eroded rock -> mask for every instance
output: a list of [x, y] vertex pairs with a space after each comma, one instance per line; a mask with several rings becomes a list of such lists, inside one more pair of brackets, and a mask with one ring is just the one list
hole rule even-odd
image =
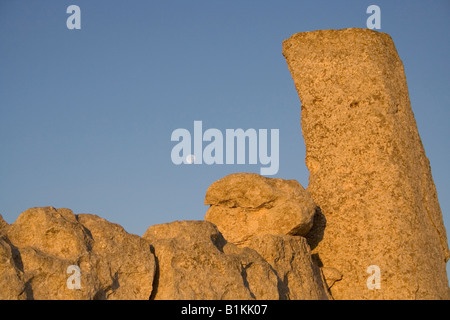
[[3, 234], [1, 233], [6, 232], [6, 228], [8, 227], [8, 223], [4, 220], [1, 214], [0, 215], [0, 234]]
[[[237, 246], [226, 241], [215, 225], [207, 221], [179, 221], [150, 227], [142, 238], [128, 233], [120, 226], [94, 215], [86, 214], [74, 215], [71, 210], [48, 207], [28, 209], [11, 226], [3, 222], [0, 237], [0, 299], [7, 299], [149, 299], [235, 299], [239, 300], [258, 299], [327, 299], [326, 290], [317, 268], [312, 264], [309, 248], [303, 237], [265, 235], [251, 239], [251, 248]], [[69, 271], [69, 266], [75, 266], [81, 270], [79, 288], [70, 287], [73, 270]]]
[[98, 260], [96, 274], [102, 284], [102, 291], [96, 294], [103, 294], [97, 298], [113, 300], [128, 300], [132, 299], [140, 300], [149, 299], [151, 293], [153, 289], [153, 282], [156, 269], [155, 258], [151, 251], [150, 246], [147, 241], [136, 235], [130, 234], [125, 231], [122, 226], [110, 222], [95, 215], [87, 214], [79, 214], [77, 217], [78, 221], [88, 230], [93, 239], [92, 250]]
[[330, 267], [322, 267], [321, 270], [326, 283], [328, 288], [330, 289], [336, 281], [338, 281], [342, 280], [342, 273], [338, 270], [336, 268]]
[[311, 228], [316, 207], [310, 196], [297, 181], [263, 177], [257, 174], [249, 173], [235, 173], [227, 176], [211, 184], [206, 193], [205, 204], [210, 206], [205, 216], [205, 220], [214, 223], [227, 240], [239, 246], [244, 246], [253, 237], [266, 234], [281, 235], [306, 235]]
[[23, 273], [19, 266], [16, 263], [14, 248], [11, 245], [6, 237], [1, 235], [1, 230], [0, 233], [0, 300], [23, 300], [27, 298], [27, 295], [25, 291], [26, 288], [26, 284], [23, 279]]
[[220, 300], [279, 299], [277, 275], [271, 270], [270, 265], [253, 250], [246, 248], [239, 248], [225, 240], [215, 225], [206, 221], [177, 221], [170, 223], [151, 226], [143, 236], [153, 245], [158, 264], [157, 288], [154, 292], [152, 299], [175, 299], [179, 300], [192, 299], [198, 300], [207, 299]]
[[249, 242], [248, 246], [258, 252], [272, 267], [276, 272], [280, 280], [279, 287], [280, 293], [284, 298], [292, 300], [322, 300], [330, 298], [320, 270], [313, 262], [311, 258], [311, 252], [306, 240], [304, 237], [287, 235], [281, 236], [267, 234], [252, 238]]
[[[442, 299], [447, 297], [448, 283], [445, 266], [449, 256], [446, 233], [428, 160], [421, 142], [411, 107], [403, 65], [389, 35], [366, 29], [346, 29], [342, 30], [325, 30], [295, 34], [283, 42], [283, 52], [301, 101], [301, 125], [306, 147], [306, 164], [310, 172], [308, 191], [323, 214], [322, 223], [315, 226], [308, 236], [314, 252], [325, 267], [337, 268], [342, 274], [342, 280], [335, 282], [330, 289], [335, 299]], [[381, 271], [381, 289], [370, 290], [367, 285], [367, 267], [377, 265]]]
[[[70, 209], [56, 209], [52, 207], [33, 208], [22, 213], [14, 223], [7, 227], [1, 244], [0, 261], [0, 270], [6, 270], [6, 277], [18, 283], [16, 285], [0, 283], [1, 292], [9, 288], [19, 288], [6, 296], [10, 299], [148, 299], [152, 291], [155, 262], [148, 243], [138, 236], [129, 234], [120, 226], [93, 215], [74, 215]], [[68, 279], [75, 273], [68, 273], [70, 266], [77, 266], [80, 270], [80, 289], [68, 285]], [[15, 273], [18, 280], [14, 280]]]

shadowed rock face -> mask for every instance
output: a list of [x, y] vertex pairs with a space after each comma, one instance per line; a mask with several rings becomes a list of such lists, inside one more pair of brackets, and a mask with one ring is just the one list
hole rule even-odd
[[[445, 265], [449, 257], [446, 234], [429, 163], [420, 139], [411, 107], [403, 65], [389, 35], [369, 30], [346, 29], [308, 32], [296, 34], [283, 42], [283, 52], [301, 101], [301, 125], [306, 147], [306, 164], [310, 172], [310, 181], [307, 189], [323, 214], [321, 227], [315, 226], [308, 236], [316, 255], [324, 267], [334, 268], [342, 274], [342, 280], [336, 282], [330, 289], [335, 299], [441, 299], [447, 297], [448, 284]], [[366, 284], [369, 274], [365, 272], [370, 265], [378, 265], [381, 272], [381, 290], [369, 290]]]
[[0, 214], [0, 300], [23, 300], [27, 298], [25, 291], [25, 283], [23, 279], [23, 272], [18, 267], [16, 261], [16, 254], [14, 249], [6, 236], [6, 232], [7, 224]]
[[279, 235], [306, 235], [312, 227], [316, 207], [310, 196], [297, 181], [263, 177], [257, 174], [249, 173], [236, 173], [227, 176], [215, 182], [208, 188], [205, 198], [205, 204], [210, 206], [205, 216], [205, 220], [214, 223], [227, 240], [239, 246], [246, 246], [253, 237], [266, 234]]
[[267, 234], [253, 237], [249, 242], [248, 246], [258, 252], [271, 266], [276, 272], [280, 280], [278, 286], [280, 294], [288, 299], [295, 300], [326, 300], [331, 298], [328, 293], [327, 285], [320, 269], [312, 260], [309, 246], [305, 238], [298, 236], [282, 235], [284, 236]]

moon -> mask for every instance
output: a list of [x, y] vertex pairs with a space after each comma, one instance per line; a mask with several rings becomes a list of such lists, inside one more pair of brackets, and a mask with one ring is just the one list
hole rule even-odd
[[186, 158], [186, 162], [189, 164], [191, 164], [195, 162], [195, 156], [192, 154], [188, 155]]

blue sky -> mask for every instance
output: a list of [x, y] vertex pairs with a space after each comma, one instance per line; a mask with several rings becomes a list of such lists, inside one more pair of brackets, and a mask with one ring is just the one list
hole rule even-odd
[[[366, 28], [367, 6], [375, 4], [381, 7], [381, 31], [391, 35], [405, 67], [413, 110], [425, 149], [430, 161], [446, 227], [450, 230], [449, 117], [450, 92], [449, 88], [450, 68], [448, 63], [450, 20], [450, 1], [198, 1], [93, 1], [71, 0], [24, 1], [0, 0], [0, 146], [0, 213], [11, 224], [20, 213], [31, 207], [42, 206], [67, 207], [78, 213], [93, 213], [121, 225], [129, 232], [142, 235], [150, 225], [178, 220], [203, 219], [207, 208], [203, 203], [205, 192], [211, 183], [233, 172], [259, 172], [261, 165], [173, 165], [170, 153], [175, 143], [170, 140], [172, 131], [183, 127], [193, 132], [194, 120], [202, 120], [204, 129], [216, 128], [224, 132], [228, 128], [280, 129], [280, 168], [276, 177], [297, 180], [306, 188], [309, 174], [304, 163], [305, 149], [300, 126], [300, 102], [282, 54], [282, 41], [295, 33], [321, 29]], [[81, 8], [81, 30], [68, 30], [66, 8], [73, 3]]]

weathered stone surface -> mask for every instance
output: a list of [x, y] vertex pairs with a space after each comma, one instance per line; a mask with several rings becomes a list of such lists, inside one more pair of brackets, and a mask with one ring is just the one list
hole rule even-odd
[[6, 237], [1, 235], [1, 229], [0, 231], [0, 300], [15, 300], [19, 299], [21, 300], [26, 299], [25, 287], [25, 283], [23, 280], [23, 274], [15, 263], [14, 254], [14, 250]]
[[327, 286], [329, 290], [331, 288], [336, 281], [340, 281], [342, 278], [342, 273], [338, 270], [336, 268], [328, 267], [322, 267], [321, 270]]
[[[93, 299], [95, 295], [95, 285], [92, 281], [91, 273], [85, 267], [86, 260], [90, 260], [88, 247], [91, 240], [82, 225], [78, 223], [74, 214], [68, 209], [58, 209], [50, 208], [32, 208], [22, 213], [18, 218], [8, 229], [8, 238], [17, 250], [18, 254], [16, 259], [16, 263], [23, 273], [23, 277], [26, 284], [26, 299]], [[78, 265], [81, 269], [81, 290], [70, 290], [67, 286], [67, 281], [70, 276], [67, 272], [67, 268], [71, 265]], [[80, 257], [84, 257], [81, 265]]]
[[152, 244], [158, 263], [158, 270], [155, 283], [157, 287], [153, 293], [152, 299], [176, 299], [180, 300], [189, 299], [284, 299], [328, 299], [327, 291], [320, 274], [320, 270], [312, 263], [309, 247], [304, 238], [289, 236], [277, 236], [267, 235], [253, 238], [250, 243], [253, 248], [240, 248], [233, 244], [227, 242], [214, 224], [206, 221], [177, 221], [170, 223], [152, 226], [147, 230], [143, 237]]
[[[321, 209], [323, 216], [307, 237], [324, 267], [334, 267], [342, 273], [343, 277], [330, 288], [335, 299], [441, 299], [447, 297], [448, 284], [445, 267], [449, 256], [446, 233], [428, 160], [421, 142], [411, 108], [403, 65], [389, 35], [369, 30], [347, 29], [317, 31], [296, 34], [283, 42], [283, 51], [301, 101], [301, 123], [306, 146], [306, 164], [310, 172], [309, 191], [314, 201]], [[381, 290], [369, 290], [366, 284], [369, 275], [365, 272], [370, 265], [378, 265], [381, 271]]]
[[310, 249], [305, 238], [297, 236], [288, 236], [290, 235], [279, 236], [266, 234], [252, 238], [249, 242], [248, 246], [258, 252], [272, 267], [276, 272], [280, 280], [279, 289], [281, 295], [290, 300], [322, 300], [330, 298], [320, 270], [312, 261]]
[[[25, 284], [20, 294], [9, 294], [8, 299], [148, 299], [152, 291], [153, 278], [155, 271], [155, 260], [148, 243], [138, 236], [126, 233], [122, 227], [92, 215], [74, 215], [70, 209], [33, 208], [22, 213], [14, 223], [8, 226], [4, 243], [9, 244], [10, 249], [5, 245], [0, 257], [7, 262], [6, 266], [14, 266], [19, 280]], [[67, 284], [68, 278], [73, 274], [67, 273], [70, 265], [78, 266], [81, 271], [81, 289], [70, 289]], [[7, 287], [14, 287], [5, 283], [0, 283], [0, 291]], [[9, 269], [9, 276], [13, 278], [13, 272]]]
[[1, 233], [6, 232], [6, 228], [8, 227], [8, 223], [4, 220], [1, 214], [0, 215], [0, 234], [3, 234]]
[[151, 226], [146, 232], [143, 237], [149, 241], [153, 247], [158, 264], [158, 272], [156, 281], [157, 287], [153, 293], [152, 299], [174, 299], [178, 300], [193, 299], [199, 300], [206, 299], [217, 299], [221, 300], [238, 299], [279, 299], [278, 284], [278, 277], [267, 262], [253, 250], [246, 248], [239, 248], [225, 240], [217, 228], [212, 223], [205, 221], [176, 221], [171, 223]]
[[88, 253], [92, 240], [82, 225], [78, 222], [76, 217], [70, 209], [56, 209], [52, 207], [31, 208], [19, 215], [15, 222], [10, 225], [7, 233], [10, 240], [14, 245], [19, 248], [30, 247], [38, 250], [46, 254], [69, 260], [70, 259], [74, 260], [80, 256]]
[[112, 300], [149, 299], [151, 293], [153, 289], [153, 282], [156, 269], [155, 257], [151, 252], [149, 243], [137, 235], [127, 233], [120, 225], [112, 223], [95, 215], [87, 214], [80, 214], [76, 216], [78, 220], [90, 233], [93, 240], [92, 247], [92, 251], [96, 256], [97, 267], [96, 274], [102, 285], [102, 290], [97, 293], [103, 295], [96, 298]]
[[211, 184], [206, 193], [205, 200], [205, 205], [211, 205], [206, 214], [204, 219], [215, 224], [227, 240], [239, 246], [244, 246], [253, 237], [266, 234], [281, 235], [305, 235], [311, 229], [316, 206], [309, 195], [297, 181], [263, 177], [257, 174], [249, 173], [235, 173], [227, 176]]
[[[303, 237], [265, 235], [250, 239], [252, 248], [242, 248], [227, 242], [214, 224], [206, 221], [183, 221], [151, 226], [142, 238], [128, 233], [120, 226], [94, 215], [86, 214], [75, 215], [68, 209], [57, 209], [48, 207], [28, 209], [11, 225], [3, 223], [0, 233], [0, 299], [217, 299], [328, 299], [326, 289], [317, 267], [312, 262], [309, 247]], [[73, 264], [81, 269], [81, 289], [71, 289], [67, 286], [70, 275], [67, 270]]]

